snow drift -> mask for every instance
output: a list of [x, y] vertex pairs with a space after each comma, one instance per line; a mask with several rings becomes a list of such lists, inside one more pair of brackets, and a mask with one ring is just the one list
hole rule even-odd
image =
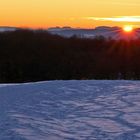
[[55, 81], [24, 84], [0, 84], [0, 140], [61, 140], [65, 139], [70, 140], [135, 140], [140, 140], [140, 81], [96, 81]]

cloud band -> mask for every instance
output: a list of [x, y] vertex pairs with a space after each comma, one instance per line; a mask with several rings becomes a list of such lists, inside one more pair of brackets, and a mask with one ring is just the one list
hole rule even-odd
[[132, 23], [140, 22], [140, 16], [124, 16], [122, 17], [86, 17], [86, 19], [90, 20], [103, 21], [107, 21], [120, 22], [134, 22]]

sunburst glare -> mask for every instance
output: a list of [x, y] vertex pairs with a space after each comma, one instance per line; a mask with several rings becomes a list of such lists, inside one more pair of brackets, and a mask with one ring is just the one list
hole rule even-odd
[[131, 33], [134, 29], [132, 25], [125, 25], [123, 28], [124, 32]]

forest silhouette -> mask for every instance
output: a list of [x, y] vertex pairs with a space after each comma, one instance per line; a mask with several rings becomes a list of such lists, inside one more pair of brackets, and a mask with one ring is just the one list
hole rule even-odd
[[79, 38], [76, 36], [70, 37], [72, 38], [67, 38], [56, 35], [49, 34], [47, 31], [39, 30], [34, 31], [30, 30], [23, 29], [10, 32], [1, 32], [0, 35], [0, 83], [19, 82], [28, 82], [48, 80], [57, 80], [88, 79], [131, 79], [136, 80], [140, 79], [140, 39], [130, 40], [121, 40], [105, 39], [104, 37], [100, 36], [93, 39], [83, 38]]

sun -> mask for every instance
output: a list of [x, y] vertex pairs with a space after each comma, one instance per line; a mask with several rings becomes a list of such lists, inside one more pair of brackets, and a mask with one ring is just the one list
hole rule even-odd
[[133, 30], [133, 26], [129, 25], [127, 25], [123, 27], [124, 32], [131, 33]]

